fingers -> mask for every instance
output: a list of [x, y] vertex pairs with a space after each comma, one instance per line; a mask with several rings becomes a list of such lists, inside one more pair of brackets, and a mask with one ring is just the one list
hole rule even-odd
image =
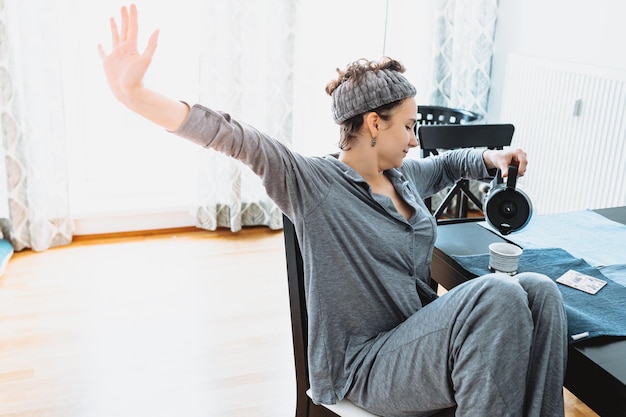
[[523, 176], [526, 171], [527, 166], [528, 162], [526, 158], [525, 152], [524, 154], [523, 152], [523, 157], [519, 158], [517, 158], [518, 162], [518, 174], [519, 176]]
[[112, 36], [112, 44], [114, 48], [119, 42], [119, 34], [117, 25], [114, 18], [112, 16], [109, 20], [110, 24], [110, 28]]
[[[114, 49], [120, 42], [128, 40], [135, 41], [136, 43], [138, 32], [137, 13], [137, 9], [135, 5], [131, 3], [130, 10], [124, 5], [121, 9], [121, 31], [118, 27], [116, 20], [112, 17], [109, 18], [109, 22], [112, 39], [112, 45]], [[101, 58], [104, 59], [108, 56], [101, 45], [98, 45], [98, 50]]]
[[121, 9], [121, 30], [119, 38], [121, 41], [125, 41], [127, 38], [128, 33], [129, 17], [128, 9], [124, 5]]
[[[138, 17], [136, 5], [132, 3], [128, 9], [125, 5], [121, 9], [121, 30], [117, 25], [115, 18], [111, 17], [109, 20], [112, 37], [112, 43], [114, 48], [127, 41], [131, 44], [131, 47], [136, 46], [138, 34]], [[152, 34], [142, 55], [147, 59], [151, 60], [156, 49], [159, 32], [157, 29]], [[102, 60], [105, 60], [108, 56], [101, 44], [98, 44], [98, 52]]]
[[104, 49], [101, 44], [98, 44], [97, 46], [98, 52], [100, 57], [103, 61], [106, 60], [107, 56], [108, 56], [104, 50]]
[[127, 38], [134, 41], [137, 40], [138, 30], [138, 26], [137, 9], [135, 4], [131, 4], [130, 9], [130, 14], [128, 22], [128, 29]]
[[499, 168], [501, 177], [503, 178], [507, 178], [508, 176], [508, 164], [500, 164]]
[[[120, 40], [120, 33], [116, 22], [114, 17], [109, 17], [109, 24], [111, 33], [112, 41], [112, 47], [115, 48], [119, 44]], [[104, 50], [101, 44], [98, 44], [98, 51], [101, 58], [103, 61], [108, 56]], [[125, 7], [123, 7], [121, 12], [122, 16], [122, 23], [124, 21]], [[124, 28], [124, 22], [122, 27]]]
[[515, 149], [515, 150], [508, 152], [503, 153], [503, 158], [500, 162], [500, 168], [502, 173], [502, 177], [505, 178], [508, 176], [508, 165], [516, 165], [518, 170], [518, 176], [523, 176], [526, 170], [528, 162], [526, 152], [520, 149]]
[[147, 59], [151, 61], [155, 51], [157, 47], [159, 33], [158, 29], [153, 32], [148, 41], [148, 43], [142, 55]]

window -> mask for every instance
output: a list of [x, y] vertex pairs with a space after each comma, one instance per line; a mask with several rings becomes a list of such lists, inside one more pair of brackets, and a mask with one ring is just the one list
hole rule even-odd
[[[107, 86], [96, 47], [99, 42], [110, 52], [111, 37], [107, 18], [112, 15], [119, 22], [119, 4], [110, 0], [62, 0], [58, 18], [64, 44], [62, 60], [65, 84], [65, 108], [70, 168], [71, 205], [73, 216], [81, 220], [112, 214], [143, 214], [161, 211], [178, 214], [175, 226], [195, 224], [190, 212], [197, 195], [199, 153], [197, 145], [178, 138], [127, 110], [113, 98]], [[330, 102], [324, 91], [325, 84], [336, 75], [334, 69], [360, 57], [379, 58], [385, 52], [405, 63], [409, 69], [407, 76], [418, 84], [418, 95], [424, 93], [415, 77], [422, 77], [424, 56], [428, 49], [425, 1], [403, 0], [370, 0], [370, 8], [361, 0], [299, 0], [296, 59], [294, 67], [294, 148], [305, 154], [316, 155], [336, 151], [338, 130], [331, 117]], [[159, 45], [145, 83], [168, 96], [193, 103], [198, 100], [201, 44], [208, 19], [202, 9], [205, 2], [198, 0], [178, 0], [174, 8], [168, 0], [137, 0], [139, 15], [139, 48], [141, 52], [151, 32], [160, 28]], [[90, 232], [121, 230], [114, 225], [105, 230], [89, 228]], [[166, 222], [155, 227], [168, 227]], [[388, 8], [388, 28], [385, 23]]]
[[[111, 38], [107, 17], [114, 16], [119, 23], [119, 7], [106, 0], [93, 0], [89, 2], [67, 0], [60, 11], [63, 42], [67, 44], [62, 61], [65, 85], [65, 108], [71, 181], [71, 205], [73, 214], [78, 218], [91, 214], [191, 207], [195, 197], [197, 186], [197, 146], [177, 138], [131, 112], [114, 99], [107, 86], [96, 47], [101, 42], [108, 52], [111, 48]], [[140, 15], [140, 52], [152, 30], [159, 28], [162, 34], [152, 67], [147, 74], [146, 84], [173, 97], [194, 102], [197, 96], [198, 86], [199, 57], [196, 43], [200, 41], [196, 35], [201, 15], [197, 10], [198, 1], [178, 0], [175, 8], [166, 0], [153, 0], [144, 3], [137, 1]]]

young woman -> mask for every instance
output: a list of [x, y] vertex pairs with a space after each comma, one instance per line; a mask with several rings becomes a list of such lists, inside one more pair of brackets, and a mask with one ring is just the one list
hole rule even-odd
[[417, 145], [414, 129], [416, 118], [415, 87], [404, 78], [402, 64], [391, 59], [353, 62], [326, 88], [332, 99], [334, 120], [340, 125], [340, 152], [338, 156], [304, 157], [247, 124], [235, 120], [225, 113], [173, 100], [144, 87], [143, 80], [156, 48], [158, 32], [153, 33], [143, 54], [137, 50], [137, 9], [121, 9], [121, 28], [111, 19], [113, 50], [109, 53], [98, 46], [108, 83], [115, 97], [131, 110], [179, 136], [230, 155], [249, 165], [262, 179], [269, 196], [295, 224], [304, 260], [309, 320], [309, 363], [312, 394], [315, 402], [330, 403], [346, 398], [380, 416], [425, 416], [443, 408], [456, 407], [457, 416], [563, 416], [562, 386], [567, 349], [565, 316], [561, 298], [554, 282], [541, 274], [525, 273], [512, 277], [492, 274], [469, 281], [439, 298], [427, 284], [437, 225], [422, 200], [462, 177], [488, 178], [491, 170], [517, 164], [522, 175], [528, 162], [522, 150], [485, 151], [472, 149], [454, 150], [433, 158], [406, 161], [407, 151]]

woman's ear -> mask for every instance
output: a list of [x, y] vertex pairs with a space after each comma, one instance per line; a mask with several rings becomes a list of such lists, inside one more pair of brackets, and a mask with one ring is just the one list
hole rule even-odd
[[370, 112], [365, 115], [364, 125], [369, 131], [371, 137], [374, 138], [378, 136], [379, 128], [379, 124], [381, 121], [380, 116], [375, 112]]

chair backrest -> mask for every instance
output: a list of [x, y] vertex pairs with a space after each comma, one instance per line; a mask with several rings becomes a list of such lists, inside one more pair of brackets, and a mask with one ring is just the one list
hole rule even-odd
[[[483, 115], [467, 110], [439, 106], [423, 105], [417, 105], [416, 137], [418, 135], [417, 128], [426, 125], [463, 125], [481, 120]], [[449, 149], [444, 146], [438, 146], [431, 148], [425, 148], [421, 145], [421, 156], [426, 157], [431, 154], [437, 155], [440, 149]]]
[[[417, 129], [417, 135], [421, 150], [422, 157], [438, 154], [438, 149], [476, 148], [502, 149], [511, 144], [515, 126], [511, 124], [484, 124], [448, 125], [442, 124], [440, 125], [420, 125]], [[481, 209], [482, 203], [479, 198], [470, 188], [470, 180], [462, 178], [447, 192], [443, 200], [433, 212], [438, 224], [458, 222], [458, 219], [468, 219], [468, 201], [470, 200]], [[455, 216], [451, 219], [442, 219], [443, 212], [452, 206], [454, 199], [456, 199]], [[428, 208], [432, 210], [431, 205], [431, 196], [424, 200]], [[475, 217], [474, 220], [482, 220], [482, 217]]]
[[307, 348], [307, 338], [308, 334], [303, 265], [300, 249], [293, 223], [283, 214], [285, 248], [286, 254], [289, 293], [296, 379], [296, 417], [375, 417], [374, 415], [358, 407], [346, 399], [333, 405], [316, 405], [308, 395], [309, 386]]
[[468, 110], [458, 109], [440, 106], [418, 105], [417, 110], [418, 116], [417, 125], [450, 124], [464, 124], [478, 121], [482, 119], [482, 115]]
[[297, 400], [296, 409], [296, 416], [308, 416], [308, 401], [306, 397], [306, 392], [309, 387], [307, 349], [307, 316], [304, 286], [304, 275], [302, 258], [298, 241], [293, 223], [283, 214], [284, 235], [287, 269], [292, 331], [296, 379]]
[[420, 125], [417, 129], [417, 135], [422, 152], [431, 152], [439, 148], [449, 149], [475, 147], [477, 148], [484, 147], [492, 149], [501, 149], [505, 146], [509, 146], [512, 140], [514, 129], [513, 124], [480, 124], [476, 125]]

